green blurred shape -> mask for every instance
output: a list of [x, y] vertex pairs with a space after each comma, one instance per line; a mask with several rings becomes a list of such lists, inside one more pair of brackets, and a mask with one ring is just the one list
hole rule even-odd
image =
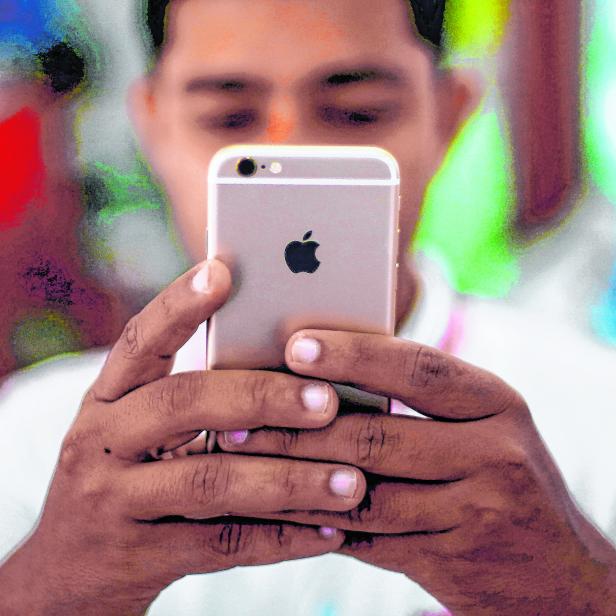
[[507, 232], [515, 198], [511, 155], [496, 112], [479, 111], [469, 120], [450, 148], [442, 167], [429, 186], [420, 223], [414, 243], [414, 248], [436, 256], [445, 263], [449, 271], [450, 281], [456, 290], [462, 293], [491, 297], [506, 295], [518, 278], [518, 264]]
[[500, 46], [509, 16], [509, 0], [456, 0], [448, 2], [445, 17], [445, 28], [447, 44], [454, 55], [469, 58], [478, 58], [495, 53]]
[[144, 209], [153, 210], [159, 210], [164, 200], [154, 184], [146, 173], [137, 172], [133, 173], [122, 173], [118, 169], [100, 162], [95, 162], [94, 167], [104, 183], [107, 192], [108, 200], [104, 207], [98, 211], [98, 222], [110, 225], [118, 218], [128, 213]]
[[140, 161], [136, 161], [134, 172], [129, 173], [123, 172], [116, 167], [97, 161], [87, 169], [89, 189], [84, 191], [88, 212], [88, 225], [82, 234], [86, 251], [100, 263], [113, 264], [116, 258], [114, 251], [109, 246], [107, 233], [112, 233], [114, 225], [125, 215], [142, 210], [150, 210], [157, 211], [164, 207], [163, 214], [168, 217], [169, 213], [162, 193]]
[[77, 329], [66, 315], [55, 311], [48, 310], [46, 311], [38, 311], [17, 324], [11, 336], [13, 354], [19, 366], [28, 366], [51, 357], [80, 349], [80, 339]]
[[582, 124], [586, 171], [602, 192], [612, 201], [616, 201], [616, 3], [612, 0], [597, 0], [593, 2], [584, 3], [584, 19], [590, 28], [590, 38], [583, 57]]

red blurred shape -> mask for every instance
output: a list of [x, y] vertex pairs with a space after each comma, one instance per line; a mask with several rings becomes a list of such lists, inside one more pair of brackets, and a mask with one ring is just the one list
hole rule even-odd
[[18, 225], [26, 208], [32, 200], [41, 195], [45, 171], [41, 150], [41, 124], [39, 114], [27, 107], [0, 123], [0, 230]]

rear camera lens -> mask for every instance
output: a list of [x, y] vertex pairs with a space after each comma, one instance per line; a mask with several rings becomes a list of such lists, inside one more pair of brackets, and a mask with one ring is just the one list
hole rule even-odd
[[237, 170], [240, 175], [247, 177], [251, 176], [255, 174], [257, 169], [257, 166], [254, 160], [250, 158], [244, 158], [239, 161], [237, 165]]

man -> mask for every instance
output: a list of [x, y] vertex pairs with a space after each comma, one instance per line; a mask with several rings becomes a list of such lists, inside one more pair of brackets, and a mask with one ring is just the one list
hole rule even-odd
[[[289, 340], [285, 362], [293, 374], [224, 371], [171, 373], [174, 355], [227, 299], [232, 282], [224, 265], [213, 261], [194, 266], [133, 318], [99, 370], [102, 358], [83, 365], [71, 359], [63, 368], [82, 383], [95, 379], [59, 449], [59, 461], [46, 498], [19, 501], [19, 484], [45, 484], [50, 474], [19, 475], [25, 456], [38, 457], [41, 438], [21, 392], [59, 387], [57, 376], [30, 374], [9, 385], [1, 416], [6, 439], [24, 440], [3, 481], [3, 510], [13, 515], [14, 525], [42, 507], [39, 523], [0, 568], [2, 614], [141, 614], [153, 603], [151, 613], [316, 614], [325, 591], [349, 614], [409, 614], [435, 605], [427, 592], [456, 614], [611, 614], [616, 604], [616, 551], [575, 505], [534, 424], [524, 399], [496, 376], [430, 346], [397, 338], [341, 332], [301, 331]], [[261, 0], [173, 0], [165, 14], [152, 15], [150, 26], [166, 24], [166, 37], [158, 29], [153, 41], [164, 42], [153, 72], [133, 88], [132, 112], [145, 150], [171, 198], [180, 232], [195, 262], [203, 258], [204, 171], [214, 151], [233, 142], [371, 144], [383, 146], [398, 158], [402, 175], [401, 249], [405, 249], [415, 228], [425, 188], [477, 98], [472, 80], [458, 71], [437, 71], [434, 51], [417, 34], [434, 32], [421, 21], [420, 3], [414, 3], [417, 26], [404, 0], [385, 0], [377, 6], [366, 0]], [[346, 382], [387, 395], [422, 413], [425, 418], [338, 412], [338, 399], [328, 382]], [[411, 263], [403, 263], [399, 272], [398, 323], [405, 330], [415, 301], [430, 306], [429, 291], [422, 293]], [[74, 390], [63, 398], [64, 416], [42, 414], [52, 439], [65, 430], [77, 409]], [[343, 555], [260, 568], [217, 573], [233, 567], [277, 563], [331, 552]], [[216, 445], [225, 453], [208, 453], [199, 435], [205, 430], [219, 431]], [[433, 342], [452, 349], [452, 327]], [[8, 550], [27, 534], [30, 526], [18, 532]], [[183, 578], [172, 595], [162, 589]]]

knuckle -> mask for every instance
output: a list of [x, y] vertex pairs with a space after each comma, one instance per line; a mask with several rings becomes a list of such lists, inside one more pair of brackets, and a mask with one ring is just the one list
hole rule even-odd
[[173, 300], [173, 296], [169, 287], [162, 292], [158, 295], [158, 303], [161, 316], [166, 322], [173, 320], [175, 316], [177, 311], [174, 304]]
[[[264, 545], [263, 549], [271, 552], [275, 551], [280, 554], [282, 552], [288, 554], [293, 544], [293, 533], [288, 525], [272, 522], [266, 526], [262, 526], [260, 538]], [[260, 552], [257, 557], [262, 558], [264, 554]]]
[[95, 463], [96, 457], [91, 454], [101, 446], [97, 441], [95, 430], [79, 429], [72, 429], [65, 437], [62, 443], [58, 460], [58, 471], [62, 476], [74, 497], [78, 499], [87, 509], [113, 508], [117, 503], [116, 494], [111, 495], [113, 485], [110, 481], [106, 466]]
[[501, 479], [507, 488], [507, 492], [517, 500], [519, 497], [529, 497], [536, 490], [536, 478], [527, 459], [510, 459], [503, 462], [500, 469]]
[[402, 364], [404, 375], [404, 380], [410, 386], [416, 388], [437, 387], [446, 385], [451, 374], [451, 365], [443, 355], [437, 351], [427, 346], [419, 346], [419, 348], [409, 346], [403, 352], [404, 356]]
[[380, 415], [375, 414], [370, 416], [367, 420], [362, 419], [362, 424], [355, 436], [355, 442], [356, 458], [359, 466], [372, 467], [380, 467], [390, 459], [397, 449], [399, 445], [399, 437], [395, 434], [388, 434], [385, 423], [386, 418]]
[[85, 459], [84, 452], [88, 450], [88, 446], [83, 443], [88, 440], [87, 435], [80, 431], [72, 429], [65, 437], [62, 443], [59, 456], [58, 465], [59, 470], [65, 475], [70, 476], [74, 475], [81, 467]]
[[287, 530], [283, 524], [273, 524], [269, 531], [274, 539], [279, 549], [283, 549], [289, 546], [291, 542], [291, 538], [290, 534]]
[[500, 491], [494, 489], [492, 482], [483, 480], [476, 483], [473, 496], [459, 503], [456, 517], [465, 529], [462, 546], [465, 551], [471, 550], [469, 557], [473, 558], [472, 551], [479, 545], [488, 546], [496, 541], [501, 540], [510, 510], [510, 503], [507, 495]]
[[298, 443], [299, 437], [299, 431], [291, 429], [279, 429], [280, 441], [279, 445], [281, 453], [286, 456], [290, 456], [296, 451]]
[[285, 464], [276, 470], [274, 480], [280, 489], [285, 498], [290, 499], [296, 494], [298, 486], [298, 477], [294, 465], [290, 464]]
[[126, 324], [120, 337], [124, 358], [131, 359], [143, 353], [145, 345], [143, 337], [140, 316], [139, 314], [132, 317]]
[[478, 544], [476, 538], [480, 538], [479, 544], [484, 546], [489, 545], [491, 541], [496, 540], [502, 537], [503, 527], [506, 522], [506, 506], [493, 500], [493, 502], [473, 503], [467, 503], [462, 509], [462, 518], [469, 530], [467, 550], [471, 548], [465, 557], [469, 560], [473, 560], [480, 557], [480, 555], [475, 556], [475, 550]]
[[522, 501], [532, 502], [532, 496], [539, 491], [538, 478], [533, 461], [527, 449], [521, 441], [511, 438], [501, 439], [498, 457], [487, 464], [491, 485], [496, 486], [498, 494], [509, 500], [512, 507], [518, 507]]
[[82, 479], [77, 489], [80, 503], [87, 504], [89, 509], [94, 509], [98, 510], [102, 507], [109, 508], [113, 502], [115, 504], [114, 500], [110, 498], [110, 492], [109, 485], [105, 476], [94, 473], [88, 473]]
[[522, 395], [516, 390], [506, 385], [502, 405], [502, 412], [507, 412], [514, 415], [519, 419], [523, 421], [527, 421], [531, 419], [531, 413], [528, 404]]
[[245, 552], [249, 551], [254, 541], [254, 530], [252, 526], [235, 523], [230, 523], [221, 525], [219, 532], [210, 537], [210, 549], [219, 556], [228, 557], [233, 557]]
[[198, 375], [194, 373], [185, 373], [171, 376], [162, 380], [154, 387], [150, 407], [152, 409], [156, 409], [160, 414], [176, 416], [178, 412], [188, 408], [193, 405], [195, 400], [199, 398], [201, 394], [199, 383]]
[[500, 439], [500, 459], [501, 465], [505, 467], [505, 471], [508, 467], [514, 468], [523, 468], [529, 465], [530, 459], [526, 447], [517, 439], [507, 436]]
[[182, 304], [178, 300], [176, 290], [173, 285], [162, 292], [157, 298], [159, 317], [164, 323], [172, 323], [174, 335], [178, 338], [184, 338], [188, 339], [195, 331], [194, 316], [189, 323], [182, 317], [181, 310]]
[[83, 398], [80, 413], [93, 412], [100, 410], [101, 415], [104, 413], [103, 409], [108, 403], [103, 400], [98, 394], [96, 387], [96, 383], [88, 389]]
[[372, 339], [369, 335], [364, 335], [360, 334], [353, 337], [351, 345], [351, 368], [355, 368], [368, 365], [378, 359], [377, 355], [378, 355], [377, 349]]
[[219, 501], [222, 501], [229, 491], [230, 483], [230, 469], [228, 464], [218, 457], [210, 456], [206, 456], [201, 460], [196, 461], [188, 474], [188, 492], [194, 500], [194, 504], [199, 507], [217, 508]]
[[249, 404], [249, 414], [257, 417], [262, 416], [266, 408], [270, 384], [270, 380], [265, 373], [256, 372], [247, 379], [246, 386], [247, 403]]
[[68, 441], [65, 439], [60, 451], [58, 470], [66, 476], [73, 476], [77, 468], [79, 468], [82, 458], [81, 446], [73, 440]]

